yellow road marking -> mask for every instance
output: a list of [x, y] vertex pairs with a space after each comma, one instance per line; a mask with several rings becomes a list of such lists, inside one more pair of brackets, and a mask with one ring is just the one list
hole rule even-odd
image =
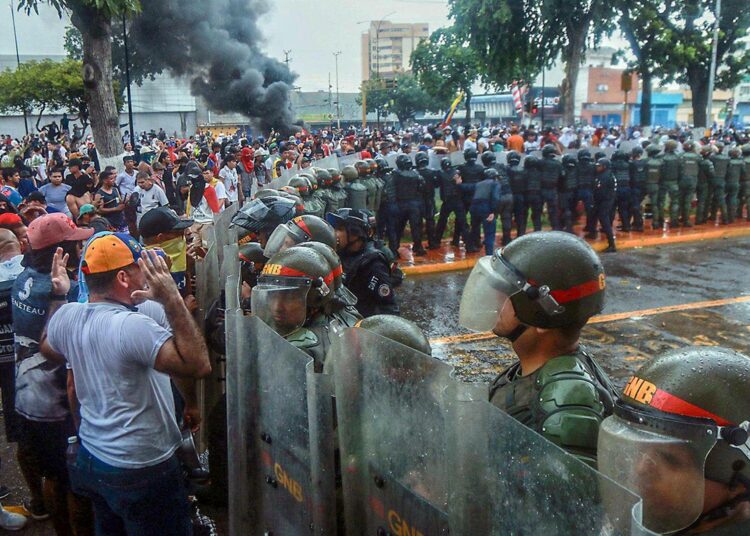
[[[750, 296], [743, 296], [731, 298], [696, 302], [631, 311], [593, 317], [588, 324], [597, 324], [633, 318], [636, 317], [653, 316], [670, 312], [683, 311], [716, 307], [738, 303], [743, 303], [750, 302]], [[430, 344], [435, 345], [461, 343], [462, 342], [471, 342], [490, 339], [497, 336], [490, 332], [482, 332], [480, 333], [464, 334], [431, 339]]]

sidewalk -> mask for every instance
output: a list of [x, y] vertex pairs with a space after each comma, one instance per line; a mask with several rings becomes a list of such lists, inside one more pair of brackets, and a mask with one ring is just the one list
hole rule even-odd
[[[706, 224], [696, 227], [662, 231], [648, 229], [643, 232], [616, 232], [616, 243], [618, 250], [666, 245], [698, 241], [722, 239], [733, 237], [750, 236], [750, 222], [743, 220], [727, 225]], [[402, 246], [400, 250], [401, 258], [400, 267], [405, 274], [416, 275], [471, 269], [484, 252], [466, 254], [463, 247], [455, 248], [450, 245], [450, 240], [443, 240], [440, 250], [428, 250], [428, 255], [423, 257], [413, 257], [410, 245]], [[600, 233], [598, 240], [587, 240], [597, 252], [607, 248], [606, 237]], [[581, 225], [575, 227], [576, 235], [583, 237], [584, 233]], [[495, 247], [500, 247], [500, 233]], [[608, 255], [617, 255], [616, 252]]]

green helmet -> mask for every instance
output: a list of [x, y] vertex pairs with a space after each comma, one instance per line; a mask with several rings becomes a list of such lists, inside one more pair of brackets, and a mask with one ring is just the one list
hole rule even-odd
[[278, 252], [289, 247], [305, 242], [312, 241], [322, 242], [333, 248], [336, 248], [336, 237], [333, 227], [319, 217], [314, 215], [302, 215], [295, 217], [285, 224], [278, 226], [273, 232], [269, 238], [264, 251], [265, 256], [269, 258]]
[[370, 158], [366, 159], [365, 160], [365, 161], [369, 167], [369, 174], [373, 174], [377, 173], [378, 165], [374, 159]]
[[328, 170], [320, 168], [317, 173], [317, 177], [319, 186], [324, 187], [329, 187], [332, 183], [332, 177]]
[[308, 242], [300, 243], [298, 247], [313, 249], [326, 259], [333, 275], [333, 283], [331, 287], [335, 292], [343, 286], [343, 268], [339, 257], [335, 250], [335, 248], [321, 242], [315, 241], [310, 241]]
[[241, 267], [241, 278], [243, 282], [247, 282], [253, 288], [257, 283], [257, 276], [261, 271], [267, 260], [263, 253], [263, 247], [257, 242], [249, 242], [240, 246], [238, 254]]
[[558, 328], [570, 326], [583, 327], [590, 317], [601, 312], [603, 308], [606, 288], [604, 269], [597, 255], [585, 241], [568, 233], [554, 231], [529, 234], [518, 238], [505, 247], [496, 251], [494, 255], [482, 258], [475, 266], [463, 291], [459, 314], [459, 323], [466, 328], [479, 331], [488, 331], [494, 327], [505, 301], [510, 300], [517, 318], [523, 325], [544, 328]]
[[341, 170], [341, 174], [347, 182], [352, 182], [357, 180], [359, 176], [358, 170], [352, 165], [347, 165]]
[[332, 182], [332, 184], [338, 184], [340, 181], [342, 176], [340, 171], [338, 169], [334, 168], [328, 168], [328, 170], [327, 170], [330, 174]]
[[290, 178], [288, 186], [290, 186], [297, 189], [297, 190], [302, 197], [308, 197], [312, 192], [312, 188], [310, 178], [300, 175]]
[[741, 154], [741, 151], [739, 147], [732, 147], [729, 151], [729, 156], [734, 159], [739, 158]]
[[693, 152], [695, 148], [695, 145], [693, 141], [689, 140], [683, 143], [683, 150], [686, 152]]
[[652, 145], [647, 146], [646, 151], [648, 156], [650, 157], [654, 157], [658, 155], [661, 151], [661, 149], [658, 145], [654, 144], [650, 144]]
[[715, 144], [715, 146], [718, 152], [721, 153], [725, 146], [726, 145], [722, 142], [718, 141]]
[[745, 156], [750, 156], [750, 143], [747, 143], [742, 146], [742, 155]]
[[370, 171], [370, 165], [363, 160], [359, 160], [355, 162], [354, 166], [357, 171], [360, 178], [366, 177]]
[[294, 246], [279, 252], [272, 256], [265, 265], [251, 296], [253, 313], [282, 336], [288, 335], [304, 325], [309, 315], [315, 310], [323, 307], [333, 296], [334, 275], [326, 258], [313, 249]]
[[[674, 350], [655, 358], [642, 367], [630, 378], [623, 391], [622, 398], [615, 406], [614, 415], [603, 422], [599, 436], [598, 460], [600, 471], [642, 496], [644, 500], [644, 520], [647, 527], [660, 533], [677, 531], [692, 524], [702, 513], [704, 506], [704, 478], [730, 486], [740, 483], [750, 490], [750, 444], [748, 437], [750, 414], [750, 392], [747, 388], [747, 380], [750, 376], [750, 358], [733, 350], [717, 347], [700, 346]], [[666, 496], [653, 492], [655, 480], [673, 483]]]
[[262, 188], [264, 189], [260, 189], [254, 194], [254, 199], [260, 199], [266, 197], [273, 196], [277, 196], [279, 195], [279, 191], [275, 189], [269, 188]]
[[402, 344], [427, 355], [431, 355], [431, 349], [429, 341], [420, 328], [413, 322], [398, 316], [382, 314], [384, 315], [374, 315], [358, 322], [355, 327], [363, 328], [373, 332], [381, 336]]
[[664, 143], [664, 151], [668, 153], [672, 153], [673, 152], [677, 149], [678, 143], [676, 140], [670, 140], [672, 139], [668, 140]]

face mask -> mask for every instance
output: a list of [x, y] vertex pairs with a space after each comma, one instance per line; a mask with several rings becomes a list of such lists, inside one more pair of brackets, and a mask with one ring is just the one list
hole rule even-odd
[[171, 260], [171, 266], [170, 271], [174, 273], [179, 272], [185, 272], [187, 267], [186, 256], [187, 243], [183, 237], [173, 238], [155, 245], [152, 247], [159, 247], [168, 255]]

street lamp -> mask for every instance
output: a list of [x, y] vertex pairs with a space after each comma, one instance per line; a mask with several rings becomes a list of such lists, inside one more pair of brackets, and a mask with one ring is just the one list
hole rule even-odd
[[340, 129], [340, 103], [339, 88], [338, 65], [338, 56], [343, 53], [340, 51], [333, 53], [335, 58], [336, 88], [336, 108], [337, 128]]

